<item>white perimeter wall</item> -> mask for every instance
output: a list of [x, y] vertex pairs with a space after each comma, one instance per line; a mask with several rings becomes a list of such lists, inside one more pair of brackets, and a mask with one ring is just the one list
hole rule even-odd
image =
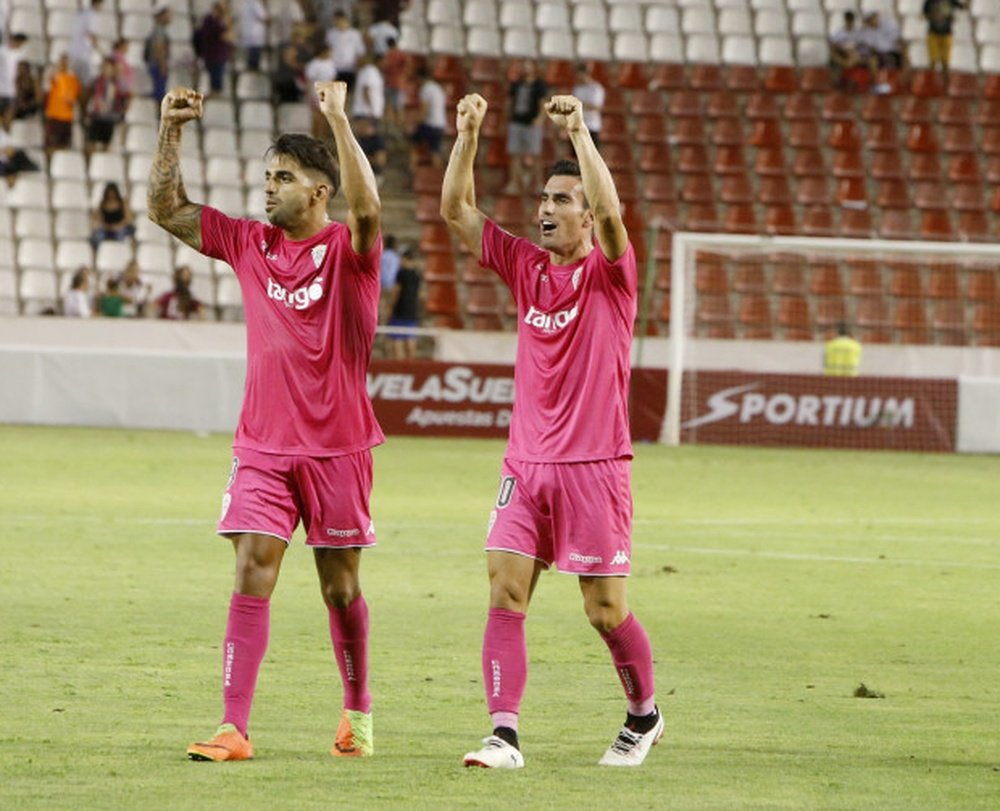
[[[95, 319], [0, 318], [0, 422], [13, 423], [230, 431], [234, 429], [242, 396], [244, 371], [244, 325]], [[958, 444], [961, 451], [1000, 452], [1000, 349], [974, 348], [865, 346], [860, 369], [864, 375], [951, 378], [960, 378]], [[820, 373], [821, 343], [743, 342], [703, 340], [690, 342], [687, 364], [692, 368], [797, 373]], [[516, 352], [513, 334], [446, 332], [438, 336], [436, 359], [448, 362], [513, 363]], [[669, 340], [654, 337], [635, 347], [636, 361], [646, 367], [667, 367]]]

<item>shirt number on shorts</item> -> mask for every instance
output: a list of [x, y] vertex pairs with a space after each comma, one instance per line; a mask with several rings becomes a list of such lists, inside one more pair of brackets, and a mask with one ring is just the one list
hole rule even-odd
[[504, 476], [501, 480], [496, 504], [497, 508], [501, 509], [507, 506], [511, 500], [515, 489], [516, 481], [513, 476]]

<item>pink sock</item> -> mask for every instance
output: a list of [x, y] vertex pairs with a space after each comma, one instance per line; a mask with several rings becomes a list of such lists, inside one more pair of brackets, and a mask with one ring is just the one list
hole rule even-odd
[[363, 597], [360, 593], [352, 603], [345, 608], [328, 607], [330, 633], [335, 655], [342, 679], [344, 695], [344, 708], [351, 710], [355, 710], [367, 713], [371, 711], [371, 696], [368, 690], [367, 649], [369, 630], [368, 607]]
[[488, 707], [495, 727], [503, 726], [517, 730], [517, 717], [527, 678], [527, 653], [524, 627], [525, 617], [523, 613], [496, 608], [491, 608], [488, 613], [482, 652], [482, 667]]
[[612, 631], [602, 636], [610, 651], [628, 700], [628, 711], [634, 715], [641, 716], [650, 714], [655, 709], [655, 696], [653, 663], [651, 647], [647, 634], [633, 614], [629, 613], [625, 621]]
[[223, 677], [224, 723], [232, 723], [243, 735], [247, 734], [247, 726], [260, 665], [267, 649], [269, 634], [269, 599], [241, 594], [233, 592], [231, 599], [223, 650]]

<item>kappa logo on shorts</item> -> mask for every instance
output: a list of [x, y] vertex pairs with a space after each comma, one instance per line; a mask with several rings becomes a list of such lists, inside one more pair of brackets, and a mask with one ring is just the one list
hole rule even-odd
[[629, 558], [623, 550], [618, 550], [614, 556], [611, 561], [611, 565], [627, 565], [629, 562]]

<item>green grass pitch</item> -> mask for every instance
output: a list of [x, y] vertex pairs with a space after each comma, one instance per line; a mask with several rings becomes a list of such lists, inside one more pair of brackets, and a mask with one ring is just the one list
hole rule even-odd
[[[377, 755], [369, 761], [335, 761], [328, 756], [340, 704], [340, 689], [311, 557], [298, 538], [287, 556], [272, 608], [272, 633], [250, 725], [258, 758], [242, 764], [189, 763], [185, 745], [212, 732], [220, 717], [220, 646], [232, 576], [232, 551], [212, 533], [230, 464], [229, 437], [172, 433], [0, 427], [0, 809], [744, 809], [996, 809], [1000, 800], [1000, 463], [997, 457], [639, 446], [633, 470], [636, 518], [630, 602], [652, 637], [667, 734], [640, 770], [608, 770], [595, 765], [624, 716], [624, 702], [605, 648], [584, 618], [575, 578], [544, 574], [528, 622], [530, 672], [521, 725], [527, 768], [517, 773], [462, 769], [461, 756], [489, 731], [480, 682], [479, 651], [487, 596], [482, 537], [497, 483], [502, 442], [392, 439], [376, 451], [374, 511], [380, 546], [364, 556], [363, 583], [372, 617], [371, 664]], [[881, 698], [854, 697], [861, 683]]]

